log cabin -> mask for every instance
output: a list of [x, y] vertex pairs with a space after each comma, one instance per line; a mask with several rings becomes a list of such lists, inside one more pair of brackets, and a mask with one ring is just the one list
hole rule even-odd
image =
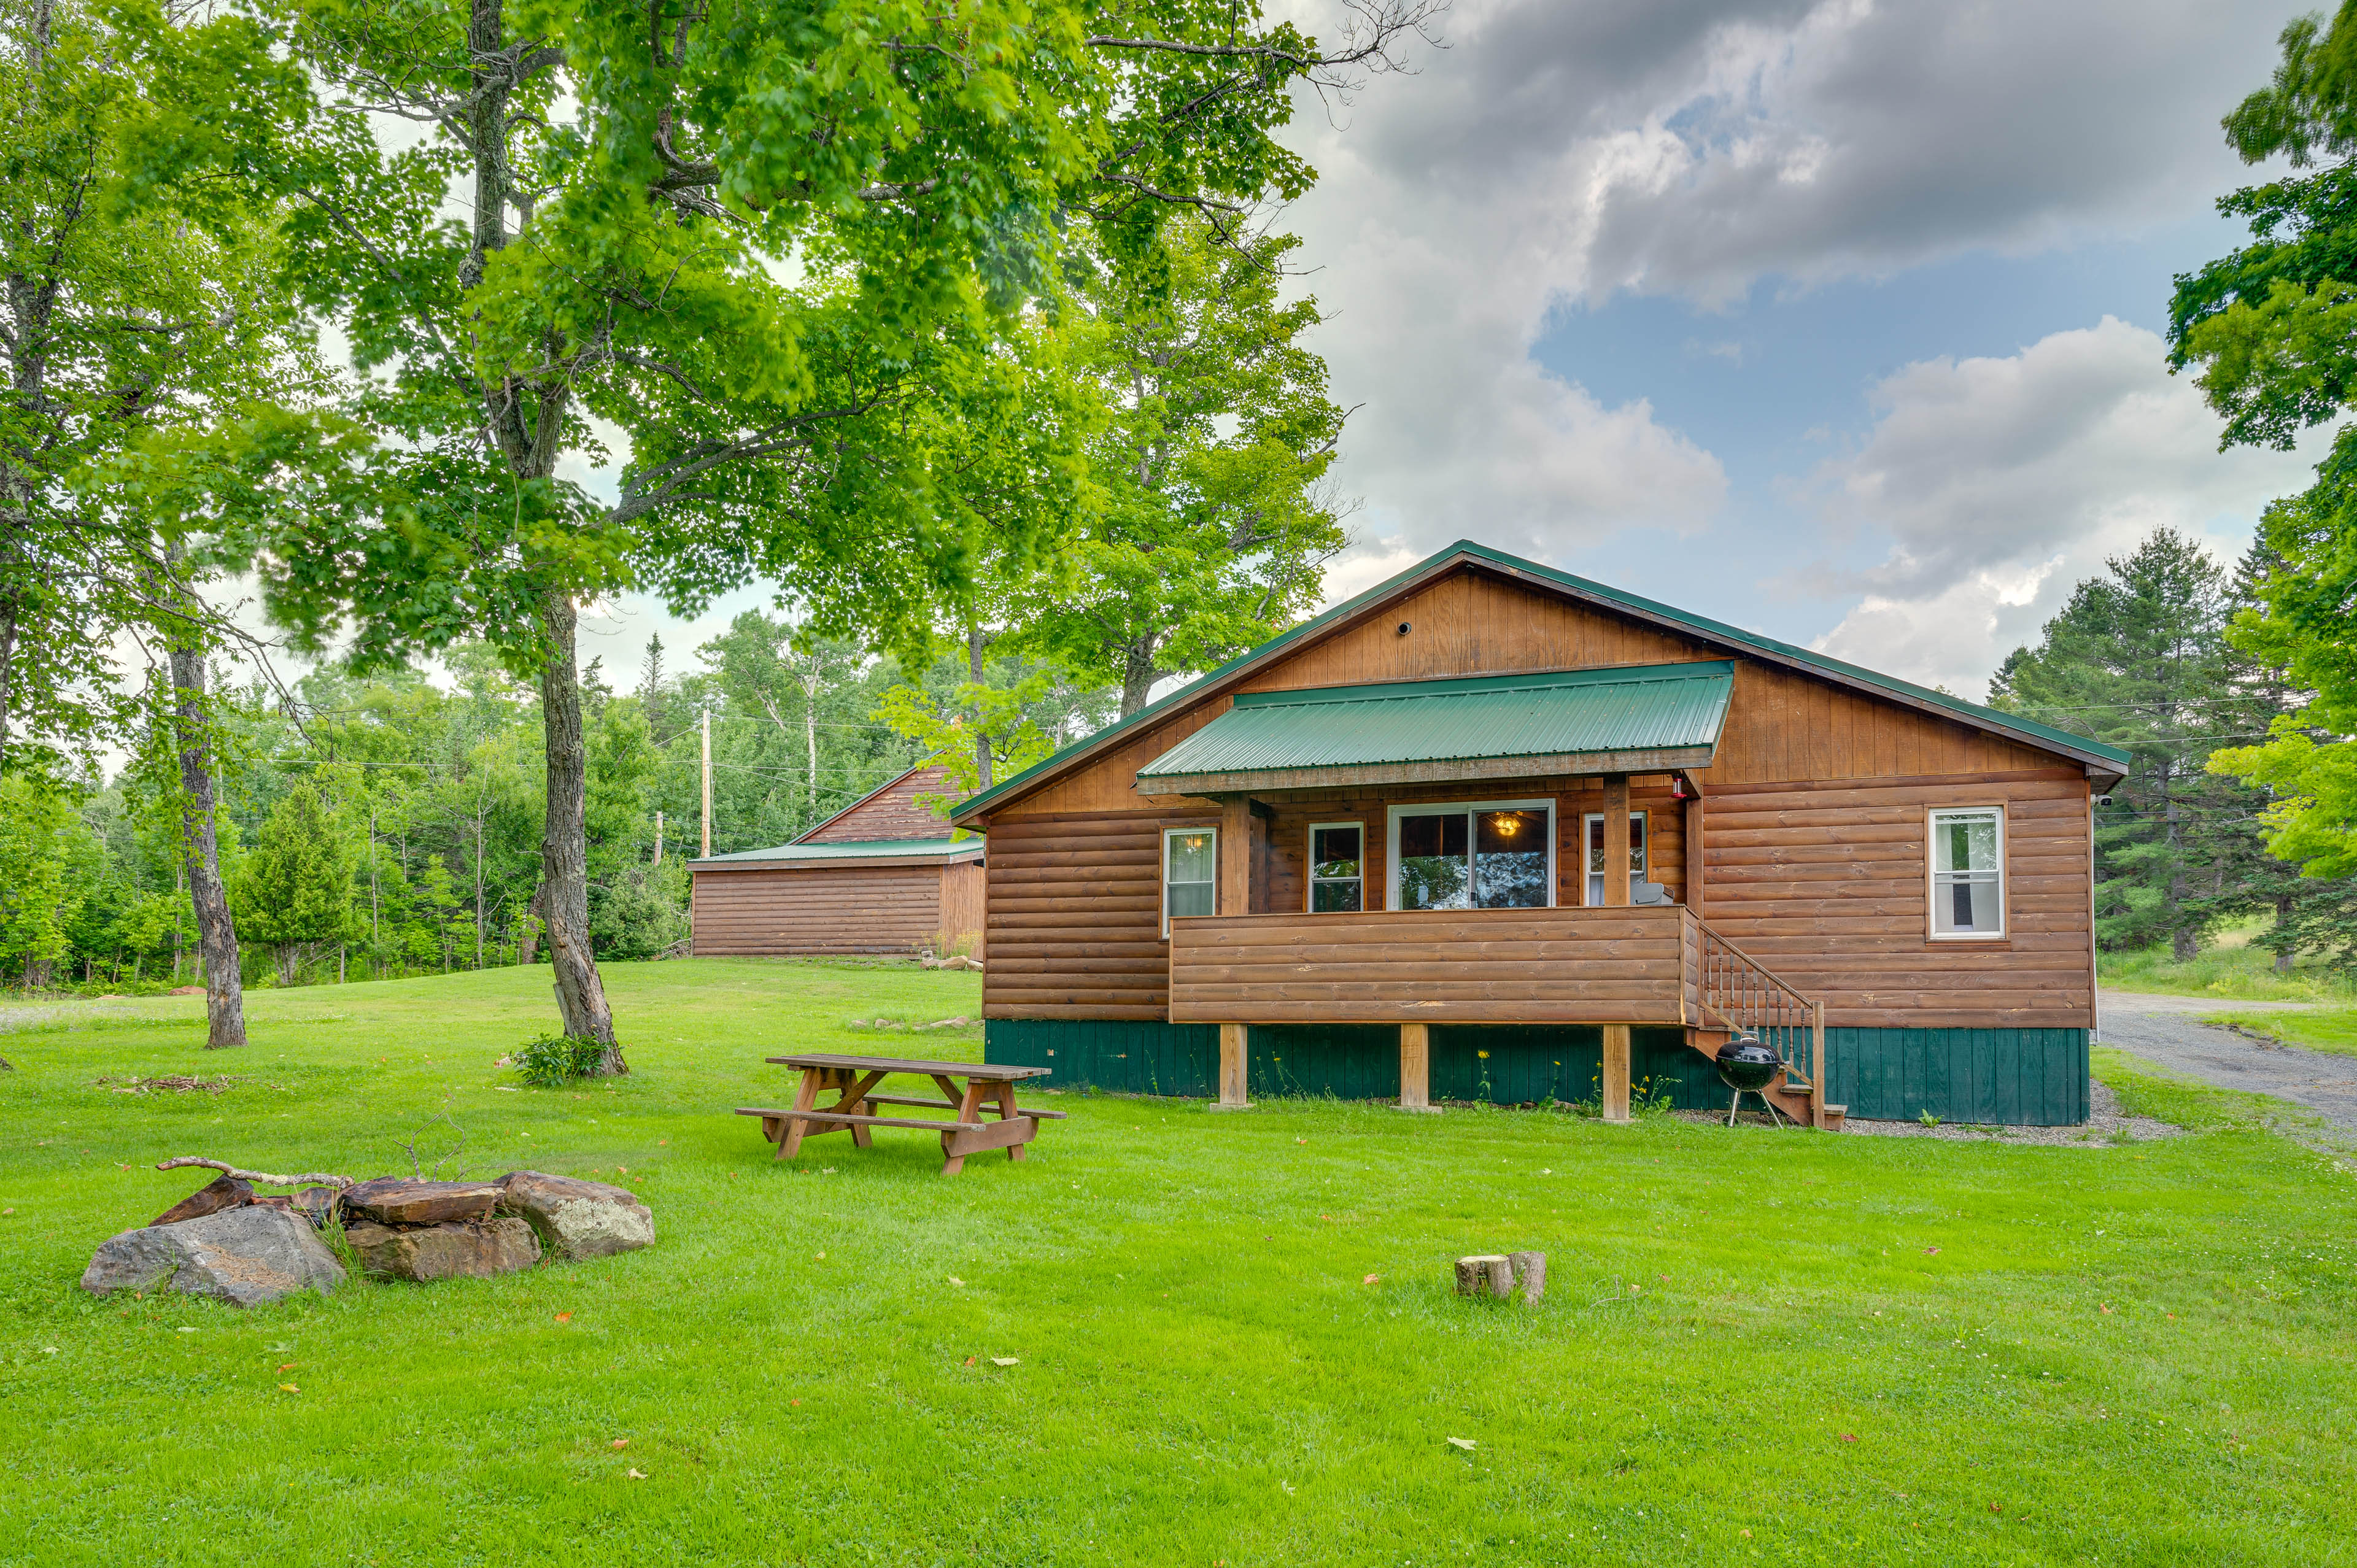
[[1050, 1068], [1058, 1083], [1248, 1103], [1261, 1095], [1584, 1103], [1618, 1122], [1638, 1105], [1726, 1106], [1712, 1055], [1731, 1036], [1757, 1035], [1787, 1060], [1771, 1100], [1809, 1125], [1837, 1127], [1844, 1116], [2065, 1125], [2086, 1120], [2094, 1000], [2091, 804], [2127, 767], [2123, 751], [1467, 542], [1454, 545], [952, 809], [952, 822], [986, 834], [986, 1059]]
[[957, 788], [947, 768], [920, 767], [888, 782], [782, 846], [691, 859], [692, 950], [694, 954], [772, 956], [963, 951], [982, 957], [985, 843], [978, 837], [955, 835], [937, 805]]

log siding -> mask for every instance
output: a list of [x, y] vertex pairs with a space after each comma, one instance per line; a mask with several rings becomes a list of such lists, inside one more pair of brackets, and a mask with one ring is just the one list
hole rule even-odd
[[908, 954], [934, 941], [942, 926], [942, 868], [937, 865], [865, 866], [838, 865], [697, 871], [693, 874], [692, 910], [693, 950], [698, 956], [775, 956], [886, 953]]

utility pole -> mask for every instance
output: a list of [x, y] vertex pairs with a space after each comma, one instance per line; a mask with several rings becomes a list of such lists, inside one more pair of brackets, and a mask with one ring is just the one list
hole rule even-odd
[[703, 857], [709, 858], [712, 853], [712, 789], [710, 715], [708, 706], [703, 713], [701, 722], [702, 742], [702, 813], [701, 853]]
[[658, 865], [662, 864], [663, 854], [663, 836], [664, 820], [662, 811], [658, 810], [655, 814], [655, 832], [653, 863]]

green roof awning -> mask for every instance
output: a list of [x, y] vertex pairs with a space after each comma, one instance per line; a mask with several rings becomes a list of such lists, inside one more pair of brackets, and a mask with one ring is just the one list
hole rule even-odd
[[1514, 778], [1540, 774], [1631, 772], [1709, 766], [1728, 707], [1734, 678], [1731, 660], [1243, 694], [1221, 716], [1137, 771], [1139, 793], [1202, 795], [1272, 789]]

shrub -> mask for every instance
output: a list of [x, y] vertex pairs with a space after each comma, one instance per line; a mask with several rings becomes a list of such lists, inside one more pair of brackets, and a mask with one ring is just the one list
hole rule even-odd
[[604, 1055], [605, 1047], [595, 1040], [561, 1035], [544, 1035], [524, 1044], [513, 1053], [512, 1061], [526, 1083], [540, 1087], [559, 1087], [594, 1073]]

